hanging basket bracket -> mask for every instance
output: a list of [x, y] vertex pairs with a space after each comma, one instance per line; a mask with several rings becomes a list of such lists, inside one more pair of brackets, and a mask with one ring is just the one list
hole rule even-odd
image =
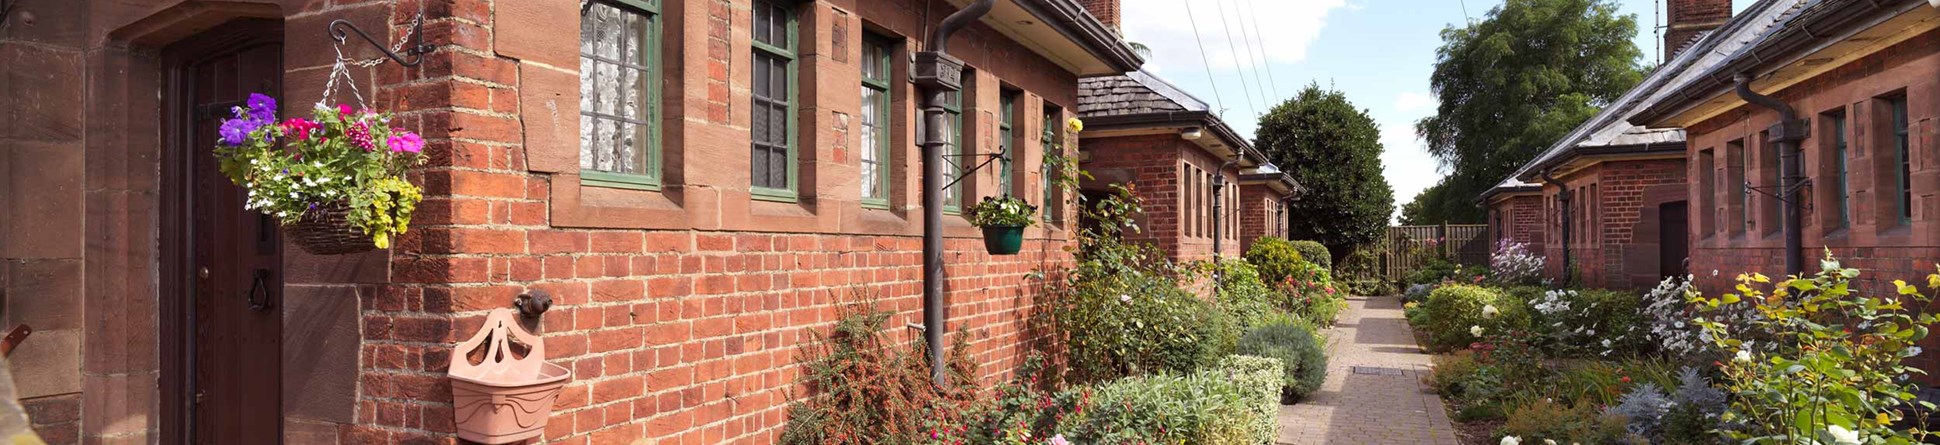
[[[411, 28], [407, 37], [410, 42], [409, 47], [403, 47], [404, 42], [399, 42], [399, 47], [388, 48], [346, 19], [337, 19], [332, 21], [327, 30], [333, 39], [340, 44], [347, 43], [349, 36], [353, 34], [375, 47], [387, 57], [403, 66], [409, 67], [419, 65], [423, 60], [423, 55], [435, 51], [435, 47], [423, 43], [422, 15], [412, 21]], [[407, 61], [406, 56], [410, 57]]]

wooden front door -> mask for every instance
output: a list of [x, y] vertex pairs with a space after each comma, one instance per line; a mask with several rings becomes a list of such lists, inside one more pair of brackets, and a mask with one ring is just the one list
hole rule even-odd
[[1689, 214], [1688, 201], [1676, 201], [1660, 205], [1658, 214], [1660, 221], [1658, 229], [1660, 238], [1660, 278], [1675, 277], [1682, 277], [1690, 273], [1685, 262], [1689, 255], [1689, 241], [1690, 236], [1688, 224]]
[[165, 415], [173, 431], [165, 431], [166, 444], [272, 444], [281, 442], [281, 298], [283, 283], [281, 241], [275, 220], [244, 208], [245, 190], [231, 183], [219, 170], [213, 151], [220, 122], [255, 91], [281, 97], [282, 59], [281, 28], [274, 22], [233, 22], [168, 48], [168, 90], [164, 103], [167, 116], [163, 239], [164, 309], [164, 372]]

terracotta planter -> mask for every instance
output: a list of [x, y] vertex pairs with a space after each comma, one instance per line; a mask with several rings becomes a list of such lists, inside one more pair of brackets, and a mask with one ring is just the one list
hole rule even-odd
[[452, 379], [455, 424], [460, 438], [483, 444], [506, 444], [542, 436], [553, 405], [563, 385], [571, 379], [571, 371], [558, 365], [544, 362], [544, 342], [524, 329], [511, 309], [501, 308], [492, 311], [478, 333], [458, 346], [452, 355], [449, 375]]

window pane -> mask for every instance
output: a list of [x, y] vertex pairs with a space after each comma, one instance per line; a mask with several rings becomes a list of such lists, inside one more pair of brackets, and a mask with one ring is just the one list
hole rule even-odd
[[581, 35], [580, 82], [580, 165], [582, 169], [642, 175], [651, 178], [657, 173], [648, 168], [652, 163], [652, 130], [654, 123], [652, 98], [655, 74], [650, 69], [655, 41], [654, 16], [650, 13], [612, 4], [596, 2], [588, 6], [582, 18]]

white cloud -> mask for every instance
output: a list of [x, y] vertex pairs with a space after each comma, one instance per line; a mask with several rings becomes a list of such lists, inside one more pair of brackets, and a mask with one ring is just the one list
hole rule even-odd
[[[1215, 72], [1230, 73], [1236, 65], [1251, 71], [1263, 56], [1269, 64], [1293, 64], [1306, 59], [1308, 49], [1319, 36], [1329, 11], [1347, 6], [1347, 0], [1123, 0], [1123, 24], [1127, 39], [1147, 45], [1154, 52], [1145, 66], [1155, 72], [1180, 71], [1203, 74], [1204, 64], [1200, 59], [1200, 41], [1195, 39], [1193, 23], [1197, 22], [1198, 38], [1203, 40], [1207, 58]], [[1225, 21], [1221, 21], [1222, 7]]]

